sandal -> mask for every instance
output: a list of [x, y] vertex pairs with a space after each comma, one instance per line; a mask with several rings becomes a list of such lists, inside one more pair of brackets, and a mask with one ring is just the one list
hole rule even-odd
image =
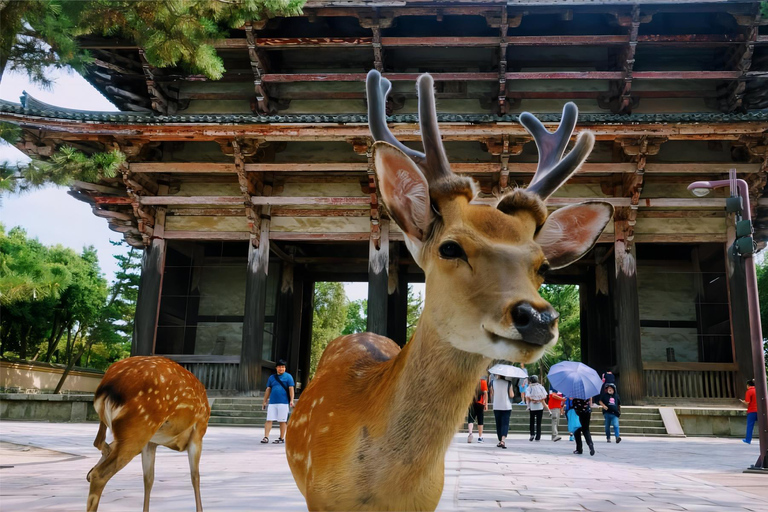
[[502, 447], [502, 443], [500, 441], [497, 445], [497, 447], [501, 448]]
[[273, 440], [273, 444], [280, 444], [284, 443], [284, 439], [283, 438], [279, 438], [274, 441]]
[[501, 448], [506, 449], [507, 449], [505, 442], [501, 442], [501, 444], [500, 442]]
[[262, 445], [263, 444], [269, 443], [269, 439], [268, 437], [264, 437], [261, 441]]

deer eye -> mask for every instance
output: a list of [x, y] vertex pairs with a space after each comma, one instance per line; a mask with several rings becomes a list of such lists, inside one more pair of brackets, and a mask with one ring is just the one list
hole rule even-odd
[[542, 263], [537, 272], [538, 274], [539, 275], [543, 277], [548, 273], [550, 269], [550, 265], [546, 262]]
[[466, 260], [467, 258], [465, 253], [461, 246], [457, 242], [451, 241], [447, 241], [440, 245], [439, 249], [439, 253], [442, 258], [449, 259], [461, 259]]

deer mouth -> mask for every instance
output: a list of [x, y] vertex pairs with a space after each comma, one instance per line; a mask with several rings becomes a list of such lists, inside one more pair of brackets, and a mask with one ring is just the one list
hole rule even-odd
[[489, 337], [493, 343], [499, 343], [524, 342], [519, 332], [515, 329], [511, 331], [502, 334], [485, 326], [483, 326]]

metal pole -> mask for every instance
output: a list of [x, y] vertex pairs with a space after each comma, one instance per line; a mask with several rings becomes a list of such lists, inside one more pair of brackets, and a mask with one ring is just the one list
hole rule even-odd
[[[760, 310], [755, 265], [753, 255], [744, 255], [749, 309], [750, 328], [754, 376], [758, 414], [759, 456], [753, 468], [758, 469], [767, 469], [768, 455], [768, 387], [766, 381], [766, 370], [762, 331], [760, 319]], [[751, 213], [747, 182], [741, 179], [737, 179], [736, 184], [738, 191], [744, 202], [743, 216], [745, 220], [751, 220]], [[731, 250], [736, 250], [732, 246]]]

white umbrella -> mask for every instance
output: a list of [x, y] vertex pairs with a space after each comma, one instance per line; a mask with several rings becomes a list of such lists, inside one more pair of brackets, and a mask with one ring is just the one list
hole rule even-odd
[[489, 369], [489, 373], [511, 378], [527, 378], [528, 376], [527, 371], [524, 369], [510, 365], [501, 364], [497, 364]]

